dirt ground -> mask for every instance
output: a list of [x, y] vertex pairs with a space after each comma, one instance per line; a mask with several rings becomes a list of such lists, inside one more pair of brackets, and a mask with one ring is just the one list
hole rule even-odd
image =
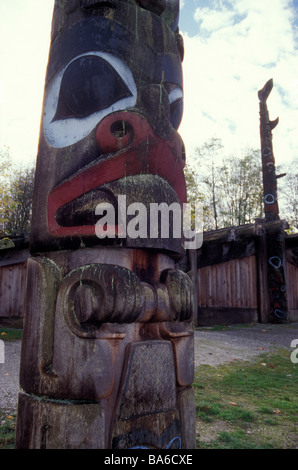
[[218, 332], [211, 328], [201, 328], [195, 331], [195, 365], [208, 364], [212, 366], [216, 366], [220, 364], [230, 362], [236, 359], [249, 361], [260, 354], [281, 348], [286, 348], [292, 352], [291, 343], [296, 338], [298, 342], [298, 322], [287, 325], [260, 324], [244, 325], [235, 325], [226, 327]]
[[[204, 364], [215, 366], [224, 363], [230, 362], [236, 359], [249, 361], [259, 354], [280, 348], [287, 348], [291, 351], [291, 343], [294, 339], [298, 339], [298, 323], [287, 325], [257, 324], [245, 326], [241, 325], [228, 326], [218, 331], [211, 328], [201, 328], [195, 331], [195, 367]], [[16, 413], [18, 392], [19, 388], [19, 373], [21, 341], [5, 342], [5, 363], [0, 365], [0, 409], [12, 414]]]

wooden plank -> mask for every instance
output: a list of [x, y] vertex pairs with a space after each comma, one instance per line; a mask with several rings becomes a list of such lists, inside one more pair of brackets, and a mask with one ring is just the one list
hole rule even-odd
[[267, 260], [267, 253], [266, 234], [264, 228], [261, 234], [256, 237], [256, 253], [257, 275], [258, 282], [257, 287], [258, 307], [259, 315], [259, 319], [260, 323], [265, 323], [269, 322], [270, 308], [270, 303], [268, 285]]
[[256, 260], [256, 256], [253, 256], [251, 257], [250, 258], [251, 265], [250, 270], [250, 280], [252, 292], [252, 299], [253, 299], [252, 303], [251, 308], [258, 308], [257, 291], [257, 271]]
[[237, 291], [236, 280], [236, 267], [234, 262], [231, 262], [229, 267], [230, 271], [230, 275], [231, 291], [231, 302], [229, 306], [229, 307], [234, 308], [236, 305], [236, 295]]
[[298, 268], [291, 263], [287, 262], [288, 278], [288, 295], [289, 309], [293, 310], [298, 309]]
[[243, 260], [237, 260], [237, 263], [239, 267], [239, 275], [240, 277], [238, 282], [239, 288], [239, 307], [244, 308], [246, 307], [247, 295], [247, 283], [246, 268], [245, 264]]
[[4, 266], [0, 268], [0, 317], [23, 317], [24, 313], [26, 270], [26, 262], [11, 266]]
[[243, 323], [258, 322], [258, 313], [256, 309], [248, 309], [240, 308], [242, 309], [232, 308], [200, 308], [199, 311], [199, 326], [210, 326], [218, 324], [225, 325], [236, 323]]
[[244, 258], [202, 268], [198, 269], [198, 287], [199, 291], [198, 298], [198, 306], [205, 307], [257, 308], [257, 291], [256, 268], [256, 263], [255, 256]]
[[238, 260], [236, 260], [234, 261], [235, 265], [235, 272], [236, 280], [235, 278], [236, 286], [235, 308], [241, 308], [241, 280], [240, 265]]
[[208, 283], [209, 281], [209, 296], [208, 303], [209, 307], [214, 307], [216, 302], [216, 282], [213, 281], [216, 281], [216, 268], [217, 267], [213, 266], [211, 267], [210, 267]]

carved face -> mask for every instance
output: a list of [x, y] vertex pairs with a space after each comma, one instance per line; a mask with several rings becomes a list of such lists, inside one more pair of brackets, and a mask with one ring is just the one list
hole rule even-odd
[[183, 174], [184, 158], [184, 146], [177, 132], [182, 117], [183, 103], [180, 36], [173, 31], [177, 26], [179, 2], [169, 3], [165, 0], [113, 1], [107, 2], [86, 0], [77, 5], [79, 0], [67, 3], [67, 7], [62, 8], [63, 2], [56, 1], [53, 25], [53, 40], [50, 51], [46, 82], [44, 105], [37, 170], [32, 241], [37, 246], [77, 239], [81, 237], [94, 238], [94, 213], [96, 205], [100, 202], [114, 203], [118, 194], [126, 194], [131, 202], [138, 200], [146, 205], [152, 202], [185, 202], [185, 183]]

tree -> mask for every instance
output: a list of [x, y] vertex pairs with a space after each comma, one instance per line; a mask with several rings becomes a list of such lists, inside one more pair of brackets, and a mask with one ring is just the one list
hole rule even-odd
[[286, 220], [289, 224], [290, 228], [288, 233], [297, 233], [298, 231], [298, 164], [298, 158], [295, 158], [291, 164], [285, 165], [278, 169], [281, 173], [286, 172], [285, 178], [278, 179], [278, 192], [279, 206], [281, 217]]
[[11, 179], [9, 187], [10, 197], [13, 202], [12, 206], [8, 206], [5, 213], [6, 221], [4, 225], [5, 229], [6, 235], [11, 236], [18, 236], [30, 232], [31, 217], [32, 211], [32, 199], [34, 183], [34, 168], [28, 168], [26, 169], [17, 171]]
[[232, 156], [224, 160], [223, 164], [219, 168], [219, 177], [222, 188], [225, 188], [225, 193], [221, 200], [220, 208], [221, 224], [223, 227], [238, 225], [244, 225], [249, 223], [253, 223], [255, 218], [263, 216], [263, 188], [262, 175], [261, 156], [259, 151], [249, 148], [243, 151], [243, 157]]
[[0, 149], [0, 237], [7, 237], [17, 236], [30, 232], [30, 223], [32, 207], [32, 201], [34, 178], [34, 168], [18, 169], [12, 162], [9, 154], [9, 150], [7, 147]]
[[[203, 196], [204, 204], [204, 220], [205, 230], [219, 229], [224, 227], [241, 225], [254, 222], [255, 217], [263, 217], [263, 191], [261, 158], [260, 151], [248, 148], [243, 151], [241, 156], [230, 155], [225, 157], [222, 143], [220, 139], [212, 138], [201, 146], [196, 149], [194, 159], [196, 168], [192, 168], [192, 178], [197, 186], [197, 191]], [[192, 189], [195, 183], [187, 179], [187, 185], [191, 184]]]
[[14, 209], [14, 203], [10, 195], [9, 184], [9, 180], [11, 176], [13, 170], [13, 166], [10, 158], [9, 151], [8, 147], [4, 147], [0, 149], [0, 236], [4, 235], [4, 225], [8, 222], [7, 213], [8, 208]]
[[222, 156], [222, 152], [223, 146], [221, 140], [217, 138], [212, 138], [204, 143], [202, 146], [196, 148], [194, 157], [196, 170], [194, 170], [197, 177], [197, 182], [201, 191], [204, 195], [204, 221], [205, 229], [209, 230], [213, 228], [217, 229], [219, 228], [218, 215], [218, 206], [221, 195], [221, 189], [219, 185], [219, 175], [218, 162]]

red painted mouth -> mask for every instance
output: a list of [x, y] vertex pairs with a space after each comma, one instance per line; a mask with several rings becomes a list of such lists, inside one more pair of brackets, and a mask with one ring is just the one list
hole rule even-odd
[[182, 140], [177, 132], [173, 132], [172, 136], [168, 142], [155, 135], [147, 120], [139, 114], [124, 111], [115, 113], [108, 116], [99, 124], [96, 135], [101, 150], [108, 155], [106, 159], [98, 159], [93, 165], [83, 169], [51, 191], [48, 198], [48, 226], [50, 233], [56, 237], [75, 236], [86, 236], [95, 235], [95, 225], [89, 225], [62, 227], [56, 222], [56, 214], [59, 208], [86, 193], [104, 184], [129, 176], [144, 174], [150, 174], [157, 175], [166, 180], [173, 188], [179, 197], [181, 204], [186, 203], [186, 185], [183, 170], [185, 164], [184, 159], [184, 148]]

